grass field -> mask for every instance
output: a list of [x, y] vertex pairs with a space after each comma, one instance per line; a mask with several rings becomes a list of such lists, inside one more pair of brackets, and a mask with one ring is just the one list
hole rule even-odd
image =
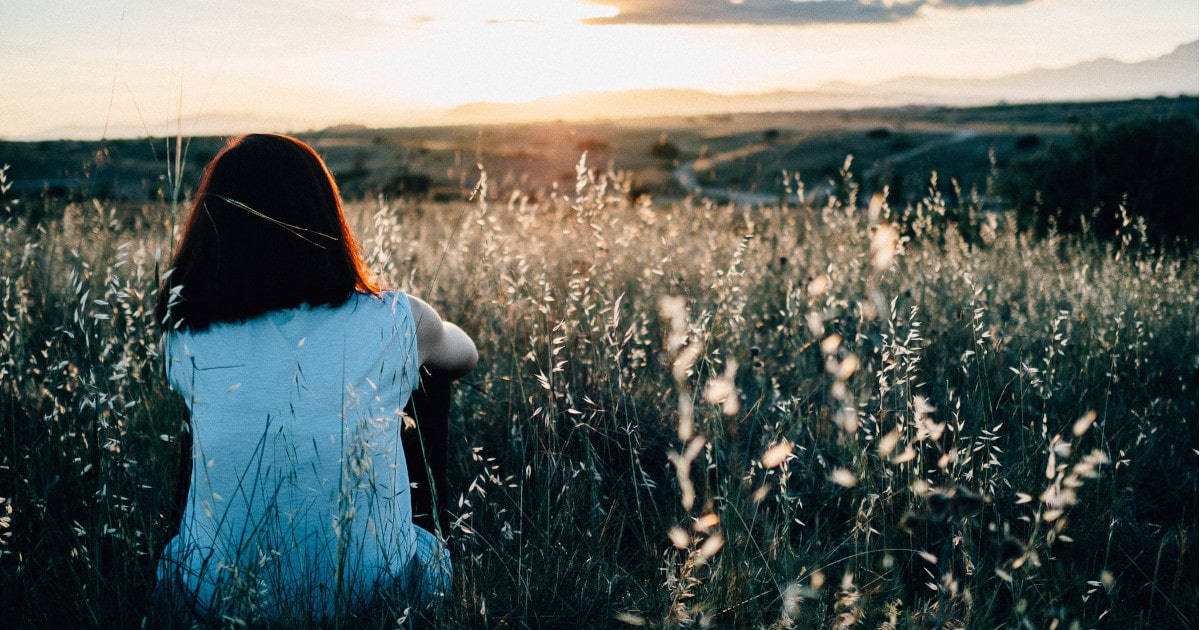
[[[1188, 628], [1197, 623], [1197, 256], [1162, 255], [1143, 243], [1134, 220], [1116, 241], [1021, 234], [1010, 215], [985, 212], [964, 195], [961, 228], [941, 225], [947, 202], [935, 191], [913, 206], [891, 209], [876, 201], [747, 209], [702, 202], [632, 205], [621, 180], [581, 166], [574, 189], [535, 199], [483, 190], [472, 203], [354, 203], [349, 208], [372, 266], [387, 283], [422, 296], [475, 337], [481, 365], [459, 386], [452, 423], [455, 587], [445, 608], [407, 621], [437, 627]], [[167, 540], [182, 405], [165, 386], [152, 307], [177, 220], [166, 203], [118, 210], [105, 202], [49, 205], [33, 225], [12, 207], [0, 230], [0, 590], [5, 618], [18, 627], [158, 627], [167, 623], [146, 607], [156, 553]], [[381, 614], [340, 625], [389, 627], [397, 620]]]

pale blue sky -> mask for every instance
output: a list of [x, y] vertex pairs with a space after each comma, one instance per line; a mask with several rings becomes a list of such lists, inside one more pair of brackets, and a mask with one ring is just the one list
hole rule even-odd
[[201, 119], [253, 117], [281, 130], [349, 121], [385, 126], [421, 120], [424, 110], [483, 100], [511, 102], [588, 90], [681, 87], [728, 93], [807, 88], [832, 80], [868, 82], [908, 75], [953, 77], [996, 76], [1041, 67], [1061, 67], [1103, 56], [1130, 62], [1160, 56], [1199, 36], [1196, 0], [630, 0], [361, 0], [350, 4], [301, 0], [78, 1], [72, 0], [7, 0], [0, 9], [0, 83], [7, 94], [0, 102], [0, 137], [23, 137], [70, 126], [76, 135], [119, 135], [138, 128], [157, 134], [176, 131], [172, 119], [182, 118], [184, 134]]

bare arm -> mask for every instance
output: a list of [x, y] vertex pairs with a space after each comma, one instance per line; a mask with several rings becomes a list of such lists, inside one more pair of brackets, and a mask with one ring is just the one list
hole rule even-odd
[[443, 321], [435, 309], [420, 299], [410, 295], [409, 299], [417, 331], [417, 341], [419, 364], [431, 372], [457, 379], [473, 370], [478, 360], [478, 354], [474, 342], [464, 331], [454, 324]]

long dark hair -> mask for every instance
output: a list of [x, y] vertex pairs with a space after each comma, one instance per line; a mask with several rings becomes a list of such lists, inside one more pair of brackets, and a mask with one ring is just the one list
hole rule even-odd
[[271, 134], [249, 134], [232, 139], [208, 165], [173, 256], [172, 270], [160, 287], [156, 309], [157, 319], [167, 330], [178, 327], [200, 332], [215, 323], [244, 321], [271, 311], [299, 306], [340, 305], [356, 291], [377, 295], [378, 289], [359, 253], [358, 246], [345, 219], [335, 180], [313, 148], [293, 137]]

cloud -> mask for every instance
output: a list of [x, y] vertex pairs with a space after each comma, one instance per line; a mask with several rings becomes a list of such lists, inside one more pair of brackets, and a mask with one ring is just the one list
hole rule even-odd
[[912, 18], [923, 8], [966, 9], [1021, 5], [1035, 0], [586, 0], [592, 3], [616, 8], [619, 12], [613, 16], [584, 20], [590, 24], [619, 24], [794, 25], [884, 23], [897, 22]]

